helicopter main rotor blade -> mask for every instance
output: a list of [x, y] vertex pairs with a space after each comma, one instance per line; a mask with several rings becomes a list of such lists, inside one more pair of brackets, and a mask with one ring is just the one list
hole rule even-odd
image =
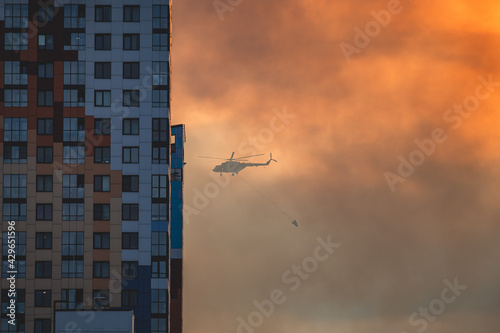
[[245, 158], [252, 157], [261, 156], [265, 154], [257, 154], [259, 155], [255, 155], [245, 156], [234, 159], [232, 160], [237, 160]]
[[208, 158], [222, 160], [227, 160], [229, 159], [223, 158], [210, 157], [204, 156], [199, 156], [199, 158]]

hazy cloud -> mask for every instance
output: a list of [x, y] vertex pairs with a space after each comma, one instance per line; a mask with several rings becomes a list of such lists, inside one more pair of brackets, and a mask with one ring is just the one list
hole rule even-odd
[[[240, 175], [267, 196], [262, 195], [237, 176], [185, 227], [185, 330], [191, 332], [236, 332], [238, 315], [244, 317], [255, 310], [252, 301], [266, 299], [274, 288], [289, 289], [282, 281], [282, 273], [312, 254], [318, 236], [332, 235], [333, 240], [343, 245], [294, 291], [287, 293], [287, 298], [256, 332], [416, 332], [420, 326], [410, 326], [407, 317], [439, 296], [445, 279], [452, 280], [456, 277], [469, 288], [427, 328], [426, 333], [467, 333], [474, 331], [497, 333], [500, 289], [499, 243], [499, 163], [498, 134], [500, 89], [484, 102], [455, 130], [443, 119], [444, 112], [474, 93], [480, 76], [500, 79], [497, 63], [500, 27], [495, 16], [500, 5], [493, 1], [401, 1], [404, 9], [348, 64], [339, 46], [340, 42], [353, 43], [355, 26], [362, 28], [373, 18], [369, 11], [386, 9], [388, 1], [243, 1], [221, 21], [210, 1], [174, 2], [173, 59], [173, 121], [187, 124], [185, 203], [192, 203], [195, 191], [213, 180], [209, 175], [214, 164], [196, 158], [200, 155], [227, 157], [241, 144], [269, 125], [273, 109], [286, 110], [297, 116], [258, 153], [271, 153], [280, 162], [265, 168], [247, 169]], [[400, 155], [406, 158], [417, 147], [414, 141], [429, 138], [434, 128], [442, 128], [448, 137], [392, 194], [383, 175], [385, 171], [397, 172]], [[297, 229], [275, 204], [300, 222]]]

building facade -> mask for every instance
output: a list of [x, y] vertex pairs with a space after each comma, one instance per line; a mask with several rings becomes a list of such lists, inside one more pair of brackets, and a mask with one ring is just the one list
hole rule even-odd
[[[171, 0], [0, 0], [0, 172], [2, 231], [1, 332], [49, 333], [54, 329], [53, 310], [106, 309], [132, 310], [135, 317], [135, 331], [141, 333], [182, 332], [182, 196], [185, 134], [183, 125], [171, 126], [170, 98]], [[12, 298], [15, 302], [15, 325], [9, 324]], [[15, 278], [15, 296], [10, 291], [12, 274]], [[77, 332], [77, 327], [67, 331]]]

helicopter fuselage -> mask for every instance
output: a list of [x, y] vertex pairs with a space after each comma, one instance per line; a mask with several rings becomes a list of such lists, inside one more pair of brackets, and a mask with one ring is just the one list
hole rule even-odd
[[216, 166], [213, 170], [214, 172], [221, 173], [226, 173], [237, 174], [245, 168], [247, 167], [256, 166], [262, 166], [269, 165], [270, 161], [266, 163], [248, 163], [233, 161], [228, 161]]

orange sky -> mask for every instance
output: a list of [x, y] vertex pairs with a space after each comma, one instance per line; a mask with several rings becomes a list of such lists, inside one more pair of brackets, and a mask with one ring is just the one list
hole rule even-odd
[[[291, 1], [243, 0], [220, 18], [211, 1], [173, 1], [173, 122], [187, 125], [185, 203], [195, 208], [196, 193], [215, 181], [210, 175], [214, 163], [199, 159], [199, 155], [229, 157], [232, 151], [272, 154], [280, 162], [265, 168], [246, 169], [209, 201], [207, 207], [189, 215], [185, 228], [184, 328], [187, 333], [237, 332], [237, 316], [246, 317], [256, 309], [252, 302], [269, 299], [272, 289], [286, 290], [286, 299], [254, 332], [265, 333], [347, 332], [356, 333], [416, 332], [423, 324], [411, 325], [408, 317], [440, 296], [446, 280], [456, 279], [469, 287], [425, 328], [428, 333], [469, 333], [473, 331], [497, 333], [500, 326], [499, 208], [500, 118], [500, 86], [494, 86], [487, 97], [456, 128], [444, 117], [448, 109], [475, 95], [480, 76], [500, 83], [498, 56], [500, 49], [500, 5], [497, 1], [425, 0], [401, 1], [402, 9], [348, 64], [339, 46], [342, 42], [354, 45], [355, 27], [363, 29], [373, 18], [370, 13], [387, 9], [388, 1], [341, 0]], [[342, 245], [292, 292], [282, 278], [282, 274], [311, 255], [318, 244], [315, 238], [329, 236]], [[417, 149], [415, 142], [431, 138], [434, 130], [440, 128], [447, 137], [404, 182], [397, 182], [393, 193], [383, 173], [398, 173], [399, 155], [406, 159]], [[285, 111], [295, 117], [269, 140], [262, 140], [276, 113]], [[300, 222], [298, 229], [274, 204]], [[266, 161], [266, 155], [254, 161]]]

